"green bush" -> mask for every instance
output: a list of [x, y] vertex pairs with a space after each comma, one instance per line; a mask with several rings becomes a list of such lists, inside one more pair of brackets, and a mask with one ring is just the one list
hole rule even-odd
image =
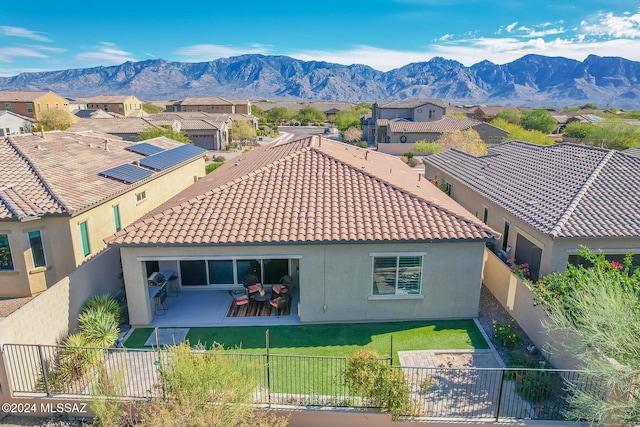
[[88, 344], [98, 347], [112, 347], [118, 338], [120, 330], [113, 314], [100, 305], [99, 307], [89, 309], [80, 314], [79, 321], [81, 333], [86, 339]]
[[390, 367], [388, 361], [380, 358], [377, 352], [370, 350], [361, 350], [346, 359], [347, 367], [344, 372], [344, 380], [346, 385], [357, 395], [363, 396], [373, 406], [390, 412], [394, 420], [401, 416], [411, 415], [411, 399], [409, 390], [402, 370]]
[[508, 348], [513, 348], [519, 341], [519, 337], [516, 331], [516, 322], [513, 318], [510, 322], [506, 323], [498, 322], [495, 320], [493, 320], [494, 335], [495, 339], [501, 343]]
[[441, 146], [435, 143], [431, 142], [421, 141], [417, 141], [413, 146], [413, 152], [424, 155], [434, 154], [440, 152], [442, 148]]
[[106, 311], [112, 314], [117, 323], [120, 324], [123, 317], [123, 307], [121, 303], [108, 294], [100, 294], [94, 296], [87, 301], [83, 307], [82, 312], [83, 312], [101, 307]]
[[357, 147], [362, 148], [367, 148], [368, 146], [366, 142], [364, 141], [359, 141], [356, 145]]
[[516, 391], [526, 400], [533, 403], [543, 401], [551, 397], [553, 390], [553, 372], [543, 371], [535, 371], [523, 371], [521, 380], [516, 382]]
[[207, 174], [211, 172], [219, 167], [223, 165], [223, 162], [213, 162], [205, 166], [205, 171]]

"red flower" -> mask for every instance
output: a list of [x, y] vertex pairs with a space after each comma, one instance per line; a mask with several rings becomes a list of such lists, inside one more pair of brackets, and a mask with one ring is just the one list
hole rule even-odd
[[610, 262], [613, 269], [622, 269], [622, 267], [623, 267], [621, 263], [616, 261], [612, 261]]

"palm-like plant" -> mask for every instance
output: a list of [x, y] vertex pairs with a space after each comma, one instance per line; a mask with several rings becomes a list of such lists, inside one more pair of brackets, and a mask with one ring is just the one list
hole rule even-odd
[[83, 308], [82, 312], [100, 307], [104, 309], [108, 312], [112, 314], [117, 324], [120, 324], [122, 317], [122, 312], [123, 308], [120, 302], [114, 299], [111, 295], [107, 294], [100, 294], [94, 296], [86, 302]]
[[112, 312], [107, 311], [104, 307], [86, 309], [79, 317], [79, 321], [81, 332], [86, 338], [88, 343], [92, 346], [103, 348], [108, 347], [112, 347], [117, 339], [120, 332], [117, 322]]

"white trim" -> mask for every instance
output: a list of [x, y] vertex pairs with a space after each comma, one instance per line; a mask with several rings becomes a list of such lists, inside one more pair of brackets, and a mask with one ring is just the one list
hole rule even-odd
[[373, 257], [394, 256], [426, 256], [428, 252], [371, 252], [370, 251], [369, 256]]
[[368, 296], [368, 301], [375, 301], [404, 300], [422, 300], [426, 297], [422, 294], [412, 294], [394, 295], [390, 295], [384, 294], [386, 295], [372, 295]]
[[140, 256], [136, 257], [136, 261], [182, 261], [205, 260], [203, 261], [212, 260], [230, 260], [235, 259], [242, 260], [249, 259], [247, 260], [258, 259], [282, 259], [286, 258], [293, 259], [302, 259], [304, 255], [276, 254], [269, 254], [267, 255], [243, 255], [239, 256], [231, 255], [224, 255], [214, 256], [208, 255], [196, 256]]
[[[596, 248], [598, 249], [588, 248], [595, 253], [601, 252], [605, 254], [619, 254], [623, 255], [630, 254], [635, 254], [640, 253], [640, 248], [636, 247], [637, 248]], [[564, 251], [568, 254], [575, 255], [579, 254], [579, 248], [573, 249], [567, 249]]]

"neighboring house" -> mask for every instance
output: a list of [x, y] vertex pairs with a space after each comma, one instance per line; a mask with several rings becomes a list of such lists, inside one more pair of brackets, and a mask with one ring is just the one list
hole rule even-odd
[[87, 105], [87, 109], [101, 109], [105, 111], [119, 114], [126, 117], [139, 110], [142, 110], [142, 102], [136, 97], [132, 95], [103, 95], [87, 98], [83, 98], [79, 100], [83, 102]]
[[623, 151], [623, 155], [624, 154], [635, 157], [640, 158], [640, 148], [636, 147], [632, 148], [630, 148]]
[[577, 251], [580, 245], [604, 252], [608, 258], [620, 261], [625, 253], [634, 253], [634, 266], [640, 266], [640, 191], [640, 159], [622, 152], [567, 143], [545, 146], [516, 141], [489, 147], [488, 155], [476, 157], [455, 149], [424, 157], [425, 176], [447, 184], [451, 197], [494, 229], [502, 231], [502, 238], [496, 250], [503, 259], [514, 258], [517, 264], [528, 263], [533, 280], [555, 271], [563, 271], [568, 261], [575, 264], [582, 262]]
[[[434, 121], [442, 119], [446, 113], [446, 107], [442, 100], [438, 99], [414, 98], [391, 101], [376, 101], [372, 106], [372, 111], [371, 116], [372, 120], [364, 125], [363, 136], [366, 137], [373, 135], [374, 140], [366, 140], [370, 143], [382, 143], [389, 142], [385, 139], [387, 131], [384, 119], [391, 121], [396, 120], [402, 120], [418, 122]], [[371, 121], [373, 123], [373, 131], [367, 127]], [[382, 118], [383, 121], [379, 123]]]
[[0, 136], [4, 135], [21, 134], [27, 132], [31, 132], [34, 120], [28, 117], [22, 116], [13, 112], [0, 110]]
[[85, 132], [89, 131], [114, 135], [126, 141], [136, 141], [138, 133], [151, 127], [156, 126], [144, 118], [122, 118], [118, 119], [114, 118], [109, 119], [105, 118], [89, 118], [79, 120], [68, 129], [71, 132]]
[[592, 114], [584, 114], [580, 115], [575, 115], [567, 119], [565, 125], [573, 122], [588, 123], [594, 124], [599, 122], [605, 120], [605, 119], [599, 116]]
[[472, 119], [460, 119], [445, 117], [439, 120], [423, 122], [408, 121], [401, 119], [395, 120], [378, 119], [377, 124], [380, 139], [386, 141], [377, 143], [378, 151], [390, 154], [399, 155], [412, 150], [412, 144], [419, 140], [435, 141], [447, 132], [462, 131], [473, 129], [479, 134], [485, 144], [498, 144], [508, 135], [506, 131], [488, 123]]
[[251, 115], [251, 104], [249, 100], [245, 99], [227, 99], [219, 97], [188, 97], [181, 101], [177, 101], [172, 104], [167, 105], [165, 111], [170, 112], [202, 112], [236, 114], [246, 114]]
[[317, 137], [260, 147], [236, 157], [138, 221], [107, 239], [109, 245], [120, 249], [131, 325], [148, 325], [153, 317], [147, 282], [147, 264], [163, 269], [175, 270], [182, 290], [200, 291], [240, 289], [248, 266], [257, 266], [260, 282], [269, 287], [286, 274], [292, 276], [299, 295], [299, 314], [301, 322], [369, 321], [477, 317], [485, 243], [495, 240], [497, 234], [397, 158]]
[[[45, 133], [10, 136], [0, 142], [0, 297], [22, 297], [38, 294], [57, 282], [105, 248], [103, 239], [136, 220], [204, 175], [203, 150], [162, 137], [147, 141], [142, 145], [67, 132], [54, 131]], [[148, 156], [138, 153], [142, 148], [144, 153], [158, 152]]]
[[73, 110], [72, 114], [81, 119], [106, 119], [121, 118], [125, 117], [119, 115], [115, 116], [111, 113], [105, 111], [101, 109], [80, 109], [78, 110]]
[[56, 109], [60, 109], [69, 112], [69, 101], [66, 99], [50, 91], [0, 91], [0, 109], [13, 112], [37, 120], [43, 112]]
[[498, 113], [508, 108], [509, 107], [497, 106], [479, 106], [474, 109], [471, 118], [481, 121], [486, 121], [486, 120], [495, 118]]
[[207, 150], [224, 150], [228, 144], [230, 119], [222, 120], [207, 117], [201, 118], [184, 118], [175, 113], [162, 113], [148, 117], [146, 121], [156, 126], [171, 126], [177, 131], [181, 131], [192, 141], [194, 145]]

